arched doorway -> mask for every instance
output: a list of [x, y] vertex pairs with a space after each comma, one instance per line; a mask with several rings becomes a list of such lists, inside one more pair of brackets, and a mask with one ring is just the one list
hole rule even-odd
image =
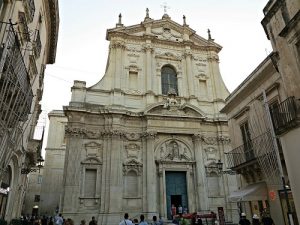
[[9, 165], [4, 173], [4, 176], [2, 182], [1, 181], [0, 192], [0, 216], [3, 220], [4, 219], [6, 211], [6, 209], [8, 198], [9, 193], [10, 189], [12, 173], [11, 167]]

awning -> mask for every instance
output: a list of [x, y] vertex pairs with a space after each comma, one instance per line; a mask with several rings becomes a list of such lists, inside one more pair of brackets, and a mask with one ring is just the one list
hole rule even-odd
[[268, 197], [267, 186], [265, 182], [259, 182], [257, 183], [251, 184], [238, 190], [231, 193], [230, 192], [229, 198], [228, 196], [229, 201], [237, 202], [244, 201], [250, 201], [267, 200]]

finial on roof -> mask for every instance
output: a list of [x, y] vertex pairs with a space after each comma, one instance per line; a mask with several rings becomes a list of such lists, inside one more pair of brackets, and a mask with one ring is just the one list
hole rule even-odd
[[116, 27], [123, 27], [122, 20], [122, 15], [120, 12], [118, 22], [116, 25]]
[[122, 24], [121, 19], [122, 21], [122, 16], [120, 12], [119, 17], [119, 22], [117, 23]]
[[163, 7], [164, 9], [164, 14], [162, 18], [166, 19], [170, 19], [169, 15], [167, 13], [167, 9], [171, 9], [170, 8], [165, 1], [162, 6], [161, 4], [162, 9]]
[[184, 14], [183, 17], [183, 25], [186, 25], [186, 18]]
[[146, 18], [149, 18], [149, 10], [150, 9], [146, 8]]
[[208, 34], [208, 40], [214, 40], [211, 38], [211, 34], [210, 29], [207, 30]]

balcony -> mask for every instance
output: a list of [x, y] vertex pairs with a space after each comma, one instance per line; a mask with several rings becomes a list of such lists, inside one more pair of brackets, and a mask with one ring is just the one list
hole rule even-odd
[[280, 135], [288, 131], [299, 124], [299, 120], [300, 104], [299, 99], [296, 100], [294, 96], [288, 98], [284, 101], [270, 109], [270, 111], [274, 128], [276, 135]]
[[20, 48], [19, 40], [15, 31], [13, 25], [5, 23], [0, 23], [0, 30], [2, 35], [0, 44], [1, 48], [0, 63], [0, 119], [2, 124], [0, 128], [5, 131], [9, 128], [16, 128], [19, 122], [27, 120], [29, 114], [31, 110], [33, 95], [29, 77]]
[[256, 159], [253, 148], [253, 142], [251, 141], [248, 142], [238, 147], [227, 153], [226, 152], [227, 157], [228, 167], [233, 170], [236, 168], [240, 167], [243, 165], [248, 164], [251, 162], [256, 160]]
[[40, 56], [42, 45], [40, 37], [40, 33], [37, 29], [36, 34], [36, 35], [34, 43], [34, 53], [36, 58], [39, 58]]

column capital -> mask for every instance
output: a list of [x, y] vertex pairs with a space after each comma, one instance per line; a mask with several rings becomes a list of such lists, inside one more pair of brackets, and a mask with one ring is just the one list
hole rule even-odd
[[155, 131], [148, 131], [144, 132], [142, 136], [147, 139], [155, 139], [157, 136], [157, 132]]

